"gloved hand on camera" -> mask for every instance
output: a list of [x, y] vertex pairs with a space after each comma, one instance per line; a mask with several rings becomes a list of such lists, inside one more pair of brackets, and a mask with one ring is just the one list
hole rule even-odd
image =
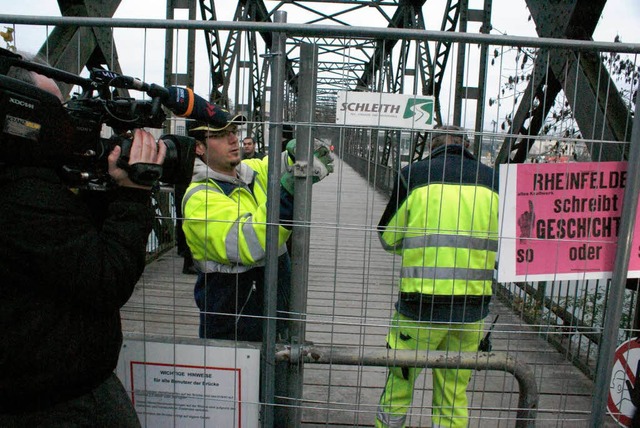
[[[319, 140], [314, 140], [313, 166], [312, 169], [313, 179], [313, 183], [317, 183], [334, 171], [333, 163], [334, 159], [329, 148]], [[293, 165], [295, 162], [296, 140], [294, 139], [287, 144], [286, 149], [287, 156], [283, 158], [283, 167], [286, 172], [282, 175], [281, 182], [282, 186], [292, 195], [294, 191], [294, 184]]]

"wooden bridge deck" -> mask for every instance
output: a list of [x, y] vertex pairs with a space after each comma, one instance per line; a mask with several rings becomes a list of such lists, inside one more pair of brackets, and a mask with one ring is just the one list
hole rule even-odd
[[[399, 260], [382, 250], [374, 230], [386, 202], [385, 198], [370, 187], [366, 181], [347, 165], [337, 160], [335, 173], [313, 188], [313, 198], [307, 318], [307, 339], [319, 346], [352, 346], [360, 349], [383, 348], [397, 290], [396, 281]], [[540, 394], [536, 427], [584, 427], [589, 425], [593, 383], [553, 348], [533, 329], [525, 324], [507, 307], [494, 298], [487, 323], [500, 313], [499, 320], [492, 335], [494, 351], [505, 352], [518, 361], [529, 365], [534, 372]], [[124, 332], [160, 335], [181, 338], [197, 338], [198, 313], [193, 300], [193, 284], [196, 277], [182, 274], [182, 259], [172, 250], [148, 266], [132, 298], [122, 311]], [[311, 364], [305, 365], [303, 426], [372, 426], [386, 371], [384, 367], [368, 367]], [[518, 402], [518, 383], [511, 374], [498, 371], [475, 371], [468, 390], [471, 427], [514, 427]], [[431, 386], [431, 370], [425, 370], [417, 382], [409, 426], [430, 426]], [[606, 425], [616, 426], [611, 419]]]

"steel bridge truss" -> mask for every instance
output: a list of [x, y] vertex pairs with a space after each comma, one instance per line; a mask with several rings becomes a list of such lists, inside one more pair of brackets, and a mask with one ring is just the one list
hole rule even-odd
[[[452, 48], [451, 43], [404, 40], [362, 40], [319, 37], [290, 37], [287, 42], [285, 122], [295, 118], [299, 65], [299, 45], [305, 41], [319, 46], [317, 109], [326, 116], [334, 108], [337, 90], [432, 94], [436, 98], [435, 122], [442, 123], [440, 94]], [[506, 138], [496, 158], [496, 164], [507, 162], [524, 162], [557, 96], [563, 90], [584, 138], [597, 135], [603, 140], [628, 142], [631, 132], [629, 108], [621, 98], [600, 58], [594, 54], [570, 52], [552, 49], [539, 49], [531, 78], [511, 122]], [[268, 119], [265, 109], [271, 58], [272, 35], [267, 32], [227, 32], [223, 35], [213, 30], [204, 32], [210, 66], [211, 84], [210, 100], [248, 114], [259, 148], [264, 146], [264, 124]], [[296, 0], [284, 1], [240, 0], [236, 5], [233, 21], [271, 22], [274, 14], [280, 10], [303, 17], [304, 24], [362, 25], [364, 17], [375, 16], [390, 28], [426, 29], [424, 11], [428, 9], [427, 0]], [[104, 67], [120, 72], [118, 54], [110, 29], [62, 26], [54, 28], [40, 51], [55, 67], [78, 73], [85, 67]], [[607, 0], [584, 2], [577, 0], [562, 0], [551, 3], [543, 0], [525, 0], [540, 36], [590, 40]], [[475, 130], [482, 130], [487, 58], [486, 45], [480, 55], [478, 85], [473, 87], [465, 83], [465, 72], [469, 67], [465, 44], [457, 48], [453, 124], [461, 124], [463, 99], [475, 99], [478, 105], [474, 126]], [[491, 30], [491, 0], [485, 0], [482, 10], [469, 9], [468, 0], [447, 0], [439, 27], [443, 31], [466, 31], [469, 22], [480, 22], [480, 32], [487, 33]], [[112, 17], [122, 0], [58, 0], [62, 16]], [[382, 130], [383, 137], [368, 135], [374, 142], [368, 157], [383, 166], [399, 167], [399, 130]], [[195, 31], [189, 30], [187, 73], [181, 76], [172, 71], [173, 37], [171, 30], [166, 33], [165, 84], [193, 85], [195, 47]], [[218, 20], [215, 0], [167, 0], [167, 18], [172, 19], [177, 8], [189, 9], [189, 19], [196, 19], [196, 6], [200, 8], [200, 20]], [[622, 144], [589, 143], [591, 157], [596, 160], [619, 160], [627, 156]], [[428, 141], [428, 132], [413, 132], [410, 162], [423, 158]], [[242, 72], [246, 77], [247, 95], [241, 100], [238, 88], [229, 87]], [[73, 88], [63, 87], [63, 93], [68, 94]], [[479, 140], [474, 151], [479, 152]]]
[[[436, 123], [442, 122], [438, 99], [452, 43], [437, 42], [433, 54], [427, 41], [393, 40], [348, 40], [320, 37], [291, 37], [287, 43], [287, 107], [284, 120], [292, 120], [295, 111], [299, 62], [299, 47], [301, 43], [314, 43], [319, 47], [318, 82], [318, 110], [329, 111], [335, 107], [336, 92], [341, 90], [364, 91], [376, 91], [396, 93], [407, 90], [436, 97]], [[250, 94], [245, 103], [235, 99], [234, 108], [248, 114], [254, 129], [250, 131], [255, 137], [260, 148], [264, 145], [265, 100], [270, 64], [271, 33], [260, 33], [261, 44], [257, 34], [249, 32], [246, 36], [246, 57], [240, 47], [241, 33], [230, 31], [223, 49], [219, 31], [205, 31], [211, 67], [212, 100], [226, 106], [230, 106], [230, 82], [234, 69], [248, 68]], [[294, 7], [309, 14], [306, 24], [328, 23], [350, 26], [354, 16], [365, 10], [375, 10], [389, 28], [426, 29], [423, 11], [426, 0], [386, 1], [339, 0], [278, 2], [270, 11], [263, 0], [245, 0], [237, 3], [234, 21], [271, 22], [275, 12], [287, 9], [289, 14]], [[468, 18], [468, 0], [447, 0], [440, 30], [445, 31], [456, 31], [462, 14], [465, 27]], [[399, 160], [396, 155], [400, 132], [388, 130], [384, 131], [382, 157], [377, 161], [383, 164], [396, 164]], [[413, 160], [421, 159], [427, 139], [427, 132], [415, 132], [413, 139]], [[199, 0], [203, 20], [216, 20], [215, 1]], [[488, 29], [490, 14], [483, 13], [483, 28]], [[407, 76], [413, 76], [413, 88], [406, 88]], [[470, 91], [465, 87], [464, 94], [473, 93], [470, 99], [483, 91]], [[458, 87], [463, 91], [462, 76], [460, 72]], [[456, 122], [460, 122], [461, 109], [458, 109]], [[321, 10], [331, 4], [331, 13]], [[457, 59], [464, 62], [464, 54]], [[263, 55], [259, 50], [263, 46]]]

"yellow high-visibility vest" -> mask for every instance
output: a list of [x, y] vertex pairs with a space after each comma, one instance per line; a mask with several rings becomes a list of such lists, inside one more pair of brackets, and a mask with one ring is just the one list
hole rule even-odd
[[379, 236], [384, 248], [388, 251], [402, 255], [400, 291], [406, 293], [417, 293], [440, 296], [463, 295], [491, 295], [498, 240], [498, 215], [499, 205], [496, 176], [491, 168], [480, 164], [462, 146], [445, 146], [435, 151], [429, 158], [408, 166], [403, 169], [391, 199], [379, 225]]

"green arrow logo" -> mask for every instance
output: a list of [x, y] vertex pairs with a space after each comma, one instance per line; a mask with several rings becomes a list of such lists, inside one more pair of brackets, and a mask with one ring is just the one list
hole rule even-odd
[[434, 101], [433, 99], [425, 99], [413, 98], [408, 101], [404, 111], [403, 118], [404, 119], [414, 118], [415, 122], [422, 122], [426, 124], [432, 124], [433, 121]]

